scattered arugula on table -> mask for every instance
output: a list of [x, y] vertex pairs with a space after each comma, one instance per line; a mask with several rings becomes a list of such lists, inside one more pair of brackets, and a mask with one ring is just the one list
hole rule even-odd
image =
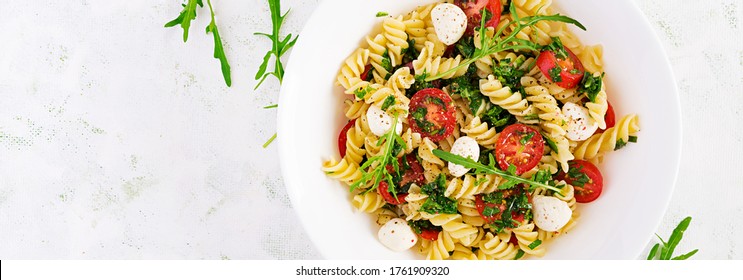
[[389, 13], [381, 11], [376, 13], [376, 17], [381, 17], [388, 16], [389, 14]]
[[[281, 39], [280, 34], [280, 30], [283, 23], [290, 10], [282, 15], [280, 7], [280, 0], [268, 0], [272, 23], [272, 34], [257, 32], [253, 34], [268, 37], [272, 42], [272, 49], [268, 51], [264, 57], [264, 60], [255, 76], [255, 80], [259, 80], [258, 84], [255, 87], [256, 90], [268, 76], [272, 75], [278, 79], [279, 83], [283, 82], [284, 68], [280, 58], [284, 54], [293, 46], [298, 38], [298, 35], [292, 38], [292, 34], [288, 34], [284, 39]], [[275, 58], [274, 65], [274, 70], [271, 72], [267, 72], [268, 65], [272, 56]]]
[[[558, 14], [552, 15], [539, 15], [523, 17], [518, 16], [515, 5], [510, 5], [509, 12], [514, 20], [498, 29], [492, 38], [488, 38], [485, 33], [485, 23], [486, 17], [482, 18], [479, 30], [478, 29], [481, 48], [475, 50], [472, 56], [457, 66], [436, 75], [427, 78], [428, 81], [436, 80], [456, 72], [463, 67], [466, 67], [482, 58], [498, 52], [507, 51], [514, 51], [525, 50], [538, 51], [542, 48], [540, 45], [530, 41], [518, 38], [516, 37], [523, 29], [534, 25], [542, 21], [554, 21], [572, 24], [584, 30], [587, 30], [581, 23], [572, 18]], [[500, 38], [508, 27], [513, 27], [513, 31], [502, 39]]]
[[[206, 29], [207, 34], [212, 33], [214, 38], [214, 52], [213, 56], [220, 61], [222, 73], [225, 81], [228, 87], [231, 86], [231, 70], [224, 50], [222, 41], [217, 28], [214, 12], [211, 2], [207, 0], [207, 2], [210, 12], [211, 20]], [[178, 17], [166, 23], [164, 27], [168, 28], [180, 25], [183, 30], [183, 41], [187, 43], [191, 22], [196, 18], [197, 12], [196, 13], [197, 7], [203, 7], [203, 0], [189, 0], [183, 5], [183, 8]]]
[[668, 241], [664, 241], [661, 237], [656, 234], [661, 243], [657, 243], [653, 246], [648, 255], [647, 260], [686, 260], [698, 252], [697, 248], [685, 254], [674, 257], [672, 257], [673, 253], [683, 236], [683, 234], [688, 227], [691, 221], [692, 217], [687, 217], [681, 221], [673, 231], [671, 235], [668, 239]]

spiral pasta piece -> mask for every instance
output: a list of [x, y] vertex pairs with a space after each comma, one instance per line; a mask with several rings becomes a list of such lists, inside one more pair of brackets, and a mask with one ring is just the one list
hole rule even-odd
[[385, 202], [384, 198], [375, 191], [371, 191], [363, 194], [354, 195], [352, 202], [353, 207], [359, 211], [363, 212], [372, 213], [378, 210], [383, 206], [384, 206]]
[[407, 196], [405, 197], [406, 203], [401, 206], [401, 210], [406, 217], [406, 220], [419, 220], [423, 218], [419, 210], [428, 197], [428, 195], [421, 193], [420, 187], [413, 183], [410, 188]]
[[444, 195], [451, 198], [456, 200], [462, 198], [470, 198], [474, 199], [474, 195], [479, 193], [479, 189], [475, 184], [475, 178], [470, 175], [464, 175], [463, 179], [456, 178], [452, 178], [446, 188]]
[[390, 220], [398, 217], [397, 213], [394, 211], [383, 207], [374, 212], [377, 217], [376, 223], [381, 226], [384, 225]]
[[603, 47], [600, 45], [594, 45], [592, 46], [584, 46], [580, 53], [578, 57], [581, 62], [586, 70], [591, 73], [599, 73], [603, 72]]
[[356, 180], [360, 179], [362, 175], [358, 165], [354, 162], [350, 161], [344, 157], [339, 161], [332, 159], [323, 163], [322, 171], [323, 171], [331, 178], [337, 179], [349, 185], [353, 184]]
[[345, 115], [349, 120], [352, 120], [360, 118], [360, 117], [365, 115], [370, 105], [362, 101], [356, 101], [347, 99], [343, 102], [346, 106]]
[[591, 160], [607, 152], [614, 150], [618, 141], [621, 140], [627, 144], [629, 140], [629, 136], [636, 136], [636, 133], [640, 130], [638, 117], [634, 114], [630, 114], [620, 119], [614, 127], [608, 129], [602, 133], [591, 136], [590, 138], [583, 142], [575, 149], [574, 154], [576, 159]]
[[455, 241], [452, 237], [449, 232], [441, 231], [438, 236], [437, 240], [433, 241], [429, 247], [426, 259], [431, 260], [443, 260], [447, 259], [451, 256], [449, 252], [453, 251], [455, 248]]
[[478, 260], [477, 255], [468, 247], [464, 245], [457, 243], [451, 255], [451, 259], [456, 260]]
[[[585, 107], [589, 110], [589, 114], [593, 120], [597, 122], [600, 129], [606, 129], [605, 116], [608, 109], [608, 102], [606, 90], [605, 91], [606, 86], [604, 82], [601, 89], [595, 98], [594, 102], [586, 102]], [[594, 73], [594, 76], [601, 75], [598, 73]]]
[[534, 77], [521, 77], [521, 83], [527, 95], [526, 101], [532, 102], [533, 107], [537, 109], [540, 127], [551, 135], [559, 135], [564, 136], [567, 132], [567, 118], [562, 114], [561, 109], [558, 105], [556, 100], [549, 92], [547, 88], [540, 85]]
[[486, 255], [493, 259], [506, 260], [513, 260], [518, 253], [518, 248], [509, 242], [508, 243], [508, 239], [504, 240], [498, 236], [488, 232], [480, 243], [479, 246], [480, 251], [485, 255]]
[[522, 98], [521, 94], [517, 92], [513, 93], [509, 87], [503, 87], [500, 81], [496, 79], [493, 75], [489, 75], [487, 79], [480, 79], [480, 90], [482, 94], [489, 98], [492, 103], [501, 107], [506, 110], [511, 114], [518, 117], [523, 117], [537, 112], [532, 106], [530, 106], [527, 100]]
[[[386, 46], [387, 40], [382, 34], [378, 34], [372, 38], [373, 37], [366, 36], [366, 41], [369, 46], [369, 62], [372, 68], [372, 73], [374, 82], [380, 84], [384, 83], [389, 75], [391, 74], [387, 68], [385, 68], [385, 55], [389, 56]], [[391, 61], [390, 64], [391, 67]]]
[[424, 138], [421, 144], [418, 149], [418, 155], [421, 160], [421, 164], [424, 170], [424, 175], [428, 183], [435, 181], [437, 177], [440, 175], [445, 164], [443, 161], [433, 154], [433, 150], [437, 148], [436, 144], [432, 142], [429, 138]]
[[535, 246], [532, 244], [537, 244], [538, 237], [538, 233], [535, 229], [535, 224], [530, 222], [522, 225], [518, 227], [513, 229], [512, 232], [515, 236], [518, 241], [519, 248], [527, 254], [536, 256], [541, 257], [547, 252], [544, 246], [540, 244]]
[[387, 41], [387, 46], [392, 66], [400, 65], [402, 61], [402, 51], [409, 47], [407, 39], [409, 38], [406, 32], [405, 33], [406, 27], [401, 16], [394, 18], [390, 17], [383, 20], [383, 34]]
[[[460, 55], [454, 58], [446, 58], [434, 55], [434, 43], [427, 41], [417, 59], [413, 61], [413, 65], [416, 75], [421, 75], [425, 72], [429, 77], [436, 76], [451, 70], [459, 65], [463, 61]], [[465, 74], [467, 70], [466, 66], [461, 68], [442, 77], [442, 79], [449, 79], [461, 76]]]
[[420, 146], [423, 140], [422, 139], [421, 134], [416, 132], [412, 132], [412, 129], [408, 128], [401, 136], [405, 144], [405, 148], [404, 152], [405, 154], [409, 154], [411, 153]]
[[364, 142], [366, 138], [366, 134], [363, 130], [361, 121], [357, 121], [351, 129], [346, 132], [347, 137], [346, 146], [346, 154], [345, 158], [359, 166], [361, 162], [366, 154], [366, 150], [364, 148]]
[[524, 11], [526, 15], [540, 15], [551, 14], [551, 8], [552, 0], [512, 0], [512, 4]]
[[485, 224], [485, 220], [481, 216], [476, 208], [474, 199], [470, 198], [460, 198], [457, 202], [457, 208], [458, 212], [462, 215], [464, 222], [471, 225], [479, 227], [483, 226]]
[[346, 94], [352, 94], [354, 91], [347, 91], [355, 87], [358, 83], [363, 82], [361, 75], [363, 73], [369, 58], [369, 49], [361, 49], [361, 48], [356, 50], [353, 54], [346, 59], [337, 77], [337, 83], [346, 89]]
[[481, 121], [479, 117], [475, 117], [470, 120], [470, 122], [460, 130], [466, 134], [466, 135], [474, 139], [479, 145], [491, 150], [495, 149], [495, 146], [499, 135], [494, 128], [489, 128], [487, 123]]
[[443, 231], [448, 232], [452, 238], [456, 239], [460, 239], [478, 233], [477, 229], [471, 225], [465, 224], [462, 220], [462, 216], [458, 214], [435, 214], [428, 220], [434, 225], [443, 227]]

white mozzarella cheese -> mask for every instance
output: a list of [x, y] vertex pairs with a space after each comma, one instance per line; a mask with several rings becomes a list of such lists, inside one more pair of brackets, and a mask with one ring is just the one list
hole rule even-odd
[[[479, 145], [473, 138], [466, 136], [462, 136], [455, 141], [451, 149], [451, 153], [457, 155], [477, 161], [480, 153]], [[460, 165], [449, 162], [448, 167], [449, 171], [452, 176], [459, 177], [467, 173], [470, 169]]]
[[378, 237], [381, 243], [392, 251], [401, 252], [409, 249], [417, 243], [418, 237], [405, 220], [399, 218], [395, 218], [390, 220], [381, 227], [378, 233]]
[[458, 41], [464, 34], [467, 26], [467, 17], [462, 9], [455, 5], [448, 3], [441, 3], [432, 9], [431, 16], [436, 34], [441, 42], [447, 45], [452, 45]]
[[569, 221], [572, 215], [572, 211], [566, 202], [555, 197], [551, 197], [538, 195], [533, 197], [533, 215], [536, 226], [545, 231], [549, 231], [553, 232], [558, 230], [565, 226]]
[[[373, 105], [368, 108], [366, 115], [369, 126], [372, 133], [380, 137], [387, 133], [390, 129], [392, 124], [392, 118], [389, 114], [382, 110], [377, 106]], [[402, 121], [398, 118], [396, 129], [396, 132], [398, 135], [402, 133]]]
[[598, 123], [591, 118], [588, 109], [571, 102], [566, 102], [561, 110], [568, 120], [566, 137], [571, 140], [576, 141], [583, 141], [591, 137], [598, 128]]

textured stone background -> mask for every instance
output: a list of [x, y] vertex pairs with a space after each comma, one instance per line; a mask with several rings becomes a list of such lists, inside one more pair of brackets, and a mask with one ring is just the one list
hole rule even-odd
[[[212, 39], [203, 32], [208, 22], [206, 10], [201, 11], [191, 30], [188, 43], [183, 44], [180, 28], [166, 29], [161, 26], [179, 13], [179, 1], [161, 0], [106, 1], [102, 0], [51, 1], [47, 0], [14, 1], [0, 0], [0, 119], [0, 258], [211, 259], [277, 259], [320, 258], [292, 211], [280, 174], [275, 144], [264, 150], [259, 146], [275, 132], [275, 111], [261, 108], [278, 100], [278, 82], [270, 79], [256, 92], [252, 78], [270, 42], [251, 33], [271, 30], [267, 3], [261, 0], [236, 1], [214, 0], [220, 30], [233, 71], [233, 88], [225, 87], [216, 60], [211, 58]], [[697, 259], [742, 259], [743, 253], [737, 233], [743, 230], [743, 172], [738, 171], [743, 164], [743, 91], [743, 1], [636, 0], [651, 22], [668, 53], [680, 88], [684, 130], [682, 163], [677, 188], [658, 233], [666, 237], [678, 221], [689, 214], [695, 218], [678, 251], [700, 248]], [[320, 0], [284, 0], [284, 9], [293, 8], [282, 31], [298, 33]]]

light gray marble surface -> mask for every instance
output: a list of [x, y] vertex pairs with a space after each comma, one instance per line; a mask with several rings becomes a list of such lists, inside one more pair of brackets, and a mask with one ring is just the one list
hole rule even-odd
[[[282, 183], [275, 144], [264, 150], [261, 146], [276, 130], [276, 111], [261, 108], [278, 100], [279, 83], [271, 78], [255, 92], [253, 77], [270, 42], [251, 33], [271, 30], [267, 2], [260, 0], [237, 1], [214, 0], [220, 31], [232, 67], [233, 87], [224, 86], [217, 61], [211, 58], [212, 38], [203, 33], [208, 22], [206, 10], [201, 10], [184, 45], [179, 28], [165, 29], [162, 25], [179, 14], [179, 0], [142, 0], [120, 1], [88, 0], [57, 1], [41, 0], [19, 1], [0, 0], [0, 32], [0, 258], [147, 259], [284, 259], [320, 258], [294, 214]], [[679, 220], [690, 214], [694, 219], [678, 251], [700, 248], [697, 259], [743, 259], [738, 231], [743, 230], [743, 171], [743, 90], [743, 1], [636, 0], [654, 27], [668, 53], [680, 88], [684, 131], [682, 163], [674, 196], [658, 232], [666, 237]], [[320, 0], [284, 0], [283, 9], [293, 8], [282, 32], [298, 33]]]

